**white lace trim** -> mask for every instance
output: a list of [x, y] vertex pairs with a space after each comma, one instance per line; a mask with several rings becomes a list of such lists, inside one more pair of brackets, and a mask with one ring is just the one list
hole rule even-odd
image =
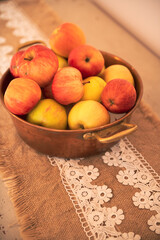
[[[63, 184], [72, 201], [84, 229], [87, 235], [90, 239], [116, 239], [121, 240], [126, 239], [137, 240], [141, 239], [140, 235], [131, 232], [127, 233], [122, 233], [117, 230], [117, 225], [121, 224], [125, 217], [123, 210], [119, 209], [115, 206], [108, 208], [104, 207], [102, 203], [111, 201], [113, 196], [112, 189], [106, 185], [98, 186], [90, 183], [100, 175], [99, 170], [92, 165], [88, 166], [79, 165], [80, 159], [72, 160], [73, 159], [67, 160], [53, 157], [49, 157], [52, 166], [58, 165]], [[155, 233], [160, 234], [160, 187], [158, 182], [160, 179], [158, 175], [138, 151], [132, 145], [127, 138], [126, 138], [111, 148], [111, 150], [106, 152], [102, 157], [103, 162], [109, 166], [120, 167], [124, 169], [119, 171], [117, 175], [115, 176], [119, 182], [125, 185], [130, 185], [141, 190], [140, 192], [136, 192], [132, 198], [134, 205], [140, 208], [154, 210], [158, 213], [147, 220], [148, 226], [151, 231], [155, 231]]]
[[139, 188], [141, 192], [136, 192], [132, 198], [134, 205], [140, 208], [145, 209], [154, 210], [158, 213], [152, 216], [147, 222], [150, 230], [154, 231], [158, 234], [160, 234], [160, 177], [144, 158], [134, 147], [126, 137], [122, 142], [122, 140], [116, 145], [111, 149], [111, 152], [106, 152], [104, 156], [102, 157], [104, 162], [110, 166], [117, 166], [125, 168], [125, 170], [120, 170], [116, 177], [119, 182], [125, 185], [130, 185], [135, 188]]
[[[89, 238], [102, 239], [102, 235], [104, 235], [104, 228], [107, 228], [107, 234], [118, 235], [120, 234], [115, 230], [115, 223], [120, 224], [124, 217], [123, 211], [115, 206], [116, 207], [106, 209], [102, 207], [102, 203], [110, 201], [113, 195], [112, 191], [107, 185], [99, 186], [91, 184], [92, 181], [96, 179], [99, 175], [99, 170], [92, 165], [88, 166], [79, 165], [80, 159], [68, 160], [52, 157], [48, 157], [52, 165], [57, 165], [60, 171], [61, 178], [65, 188], [73, 204], [80, 219], [83, 228]], [[112, 218], [113, 214], [116, 217]], [[107, 210], [108, 214], [105, 214]]]
[[[102, 240], [106, 239], [111, 240], [115, 239], [122, 240], [130, 239], [131, 240], [138, 240], [142, 238], [139, 235], [132, 232], [126, 233], [122, 233], [117, 230], [117, 226], [121, 224], [125, 217], [123, 210], [114, 206], [106, 208], [102, 204], [111, 201], [113, 194], [111, 187], [106, 185], [100, 186], [95, 185], [91, 182], [99, 176], [99, 170], [92, 165], [88, 166], [79, 165], [81, 159], [73, 160], [72, 159], [68, 160], [58, 158], [50, 157], [48, 158], [53, 166], [58, 166], [63, 184], [71, 200], [80, 219], [83, 228], [89, 239], [95, 239]], [[109, 166], [121, 167], [123, 169], [119, 171], [116, 177], [118, 181], [124, 185], [130, 185], [141, 190], [136, 192], [132, 198], [133, 204], [139, 208], [154, 210], [158, 213], [152, 216], [147, 222], [149, 229], [157, 234], [160, 234], [160, 187], [159, 185], [160, 179], [158, 175], [138, 151], [133, 146], [126, 138], [112, 148], [111, 151], [105, 153], [102, 157], [103, 162]], [[1, 3], [0, 18], [6, 21], [6, 27], [10, 29], [13, 35], [20, 37], [20, 44], [28, 41], [40, 39], [45, 42], [47, 42], [47, 40], [34, 24], [25, 15], [22, 10], [17, 7], [14, 2], [9, 1], [7, 2]], [[0, 76], [4, 73], [8, 67], [13, 53], [13, 47], [10, 45], [6, 45], [6, 39], [1, 35], [0, 40], [1, 61], [0, 66]]]

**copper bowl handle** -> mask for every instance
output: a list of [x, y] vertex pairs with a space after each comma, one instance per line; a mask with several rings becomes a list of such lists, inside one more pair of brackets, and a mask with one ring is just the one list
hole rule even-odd
[[111, 136], [107, 137], [103, 137], [105, 138], [99, 136], [98, 133], [92, 132], [94, 133], [87, 133], [83, 135], [83, 137], [85, 140], [88, 139], [96, 139], [101, 143], [111, 143], [116, 141], [129, 134], [133, 132], [137, 129], [137, 125], [136, 124], [132, 124], [121, 122], [120, 125], [125, 127], [128, 129], [123, 130], [120, 132], [116, 133]]
[[26, 47], [28, 47], [35, 44], [44, 44], [42, 45], [46, 46], [46, 43], [44, 41], [38, 40], [34, 40], [32, 41], [28, 41], [24, 43], [19, 45], [16, 50], [16, 52]]

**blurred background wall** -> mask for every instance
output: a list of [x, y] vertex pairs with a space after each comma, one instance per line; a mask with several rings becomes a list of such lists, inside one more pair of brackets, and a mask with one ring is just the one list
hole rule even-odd
[[102, 9], [105, 11], [128, 31], [132, 34], [155, 54], [159, 57], [160, 57], [160, 0], [91, 0], [93, 1]]

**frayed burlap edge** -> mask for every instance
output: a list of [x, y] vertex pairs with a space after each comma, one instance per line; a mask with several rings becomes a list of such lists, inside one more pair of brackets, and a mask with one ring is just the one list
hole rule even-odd
[[24, 239], [28, 239], [26, 240], [33, 239], [38, 240], [38, 236], [39, 234], [36, 227], [36, 221], [32, 218], [33, 217], [28, 215], [29, 205], [25, 205], [27, 193], [26, 192], [27, 187], [26, 186], [26, 181], [25, 184], [20, 175], [13, 173], [10, 163], [8, 166], [8, 161], [0, 161], [0, 174], [3, 181], [7, 188], [9, 197], [13, 204], [16, 216], [18, 220], [18, 224], [20, 233], [23, 238]]

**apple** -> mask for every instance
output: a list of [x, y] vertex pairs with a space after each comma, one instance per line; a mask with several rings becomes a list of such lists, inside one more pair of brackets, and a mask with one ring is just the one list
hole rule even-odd
[[[42, 89], [43, 94], [45, 98], [49, 98], [53, 99], [52, 88], [52, 80], [51, 83], [50, 83]], [[68, 62], [67, 59], [58, 55], [57, 55], [59, 66], [58, 70], [61, 68], [66, 67], [68, 66]]]
[[84, 80], [83, 81], [84, 89], [84, 93], [82, 98], [80, 99], [83, 100], [94, 100], [100, 102], [101, 100], [101, 94], [103, 90], [106, 85], [106, 82], [101, 78], [97, 76], [91, 76], [93, 77], [89, 77]]
[[109, 111], [113, 113], [123, 113], [127, 112], [135, 105], [136, 99], [136, 91], [134, 87], [131, 83], [126, 80], [122, 79], [113, 79], [112, 81], [108, 82], [104, 89], [103, 90], [101, 97], [102, 103], [107, 109]]
[[75, 68], [68, 66], [58, 70], [53, 79], [52, 85], [52, 89], [53, 97], [56, 101], [63, 105], [66, 105], [77, 102], [78, 101], [82, 98], [84, 92], [84, 88], [82, 82], [82, 76], [79, 70]]
[[68, 117], [68, 123], [69, 127], [71, 130], [82, 129], [86, 129], [98, 127], [102, 126], [109, 123], [110, 121], [110, 116], [106, 108], [100, 103], [96, 101], [92, 100], [86, 100], [84, 101], [80, 101], [73, 106], [70, 111]]
[[92, 46], [83, 44], [77, 47], [72, 50], [69, 55], [68, 60], [69, 65], [78, 69], [82, 73], [82, 77], [85, 78], [92, 76], [98, 75], [102, 70], [104, 66], [104, 60], [103, 56], [100, 51]]
[[31, 111], [32, 108], [38, 103], [41, 98], [41, 89], [37, 83], [34, 80], [25, 78], [14, 78], [9, 84], [5, 92], [4, 97], [4, 101], [5, 105], [10, 112], [17, 115], [24, 115]]
[[57, 54], [63, 57], [69, 58], [68, 57], [68, 56], [71, 50], [76, 47], [82, 44], [85, 44], [86, 41], [85, 36], [82, 30], [75, 24], [67, 22], [68, 23], [64, 23], [57, 27], [52, 33], [49, 39], [49, 43], [52, 50]]
[[17, 52], [12, 56], [10, 64], [10, 72], [11, 72], [13, 76], [17, 78], [19, 76], [18, 71], [18, 66], [21, 60], [22, 54], [25, 52], [22, 50]]
[[32, 79], [38, 83], [40, 87], [43, 87], [49, 84], [52, 80], [54, 76], [58, 69], [58, 60], [56, 55], [52, 50], [45, 46], [36, 44], [30, 47], [26, 50], [25, 50], [23, 54], [20, 62], [18, 66], [19, 77], [28, 78]]
[[56, 55], [58, 59], [59, 67], [60, 68], [67, 67], [68, 65], [68, 60], [65, 58], [58, 55]]
[[39, 102], [28, 114], [26, 120], [31, 123], [49, 128], [58, 129], [66, 129], [67, 125], [67, 116], [65, 108], [54, 100], [52, 99], [43, 99], [39, 101]]
[[116, 78], [123, 79], [124, 79], [128, 81], [129, 82], [134, 86], [134, 79], [131, 72], [130, 71], [126, 66], [119, 64], [113, 64], [115, 65], [111, 65], [104, 70], [104, 80], [107, 82], [111, 81], [113, 79], [118, 79]]

